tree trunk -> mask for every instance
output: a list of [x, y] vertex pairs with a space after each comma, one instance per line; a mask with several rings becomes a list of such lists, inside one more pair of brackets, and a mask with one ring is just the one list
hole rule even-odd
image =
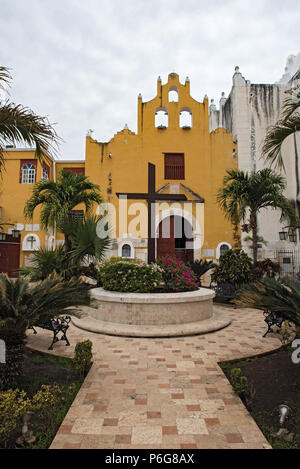
[[71, 251], [72, 248], [71, 241], [68, 235], [65, 234], [64, 236], [65, 240], [65, 251], [66, 253]]
[[241, 249], [241, 237], [240, 232], [239, 221], [235, 221], [233, 224], [233, 230], [234, 248], [237, 249]]
[[250, 217], [250, 222], [252, 233], [252, 239], [253, 259], [253, 264], [256, 265], [257, 263], [258, 252], [257, 227], [257, 215], [255, 212], [251, 212]]

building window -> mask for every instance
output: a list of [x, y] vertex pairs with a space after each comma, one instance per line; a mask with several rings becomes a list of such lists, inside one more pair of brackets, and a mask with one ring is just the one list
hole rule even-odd
[[231, 245], [228, 243], [224, 241], [219, 243], [216, 249], [216, 259], [221, 259], [219, 258], [229, 250], [232, 249]]
[[49, 173], [50, 175], [49, 167], [45, 164], [43, 164], [42, 169], [42, 178], [43, 182], [45, 180], [49, 180]]
[[24, 184], [34, 184], [36, 179], [36, 167], [34, 164], [30, 163], [26, 163], [22, 165], [21, 174], [21, 183]]
[[222, 244], [220, 248], [220, 257], [224, 254], [229, 250], [229, 246], [226, 244]]
[[127, 258], [131, 258], [131, 248], [129, 244], [124, 244], [122, 247], [122, 257]]
[[165, 179], [178, 180], [185, 179], [184, 157], [184, 154], [165, 154]]

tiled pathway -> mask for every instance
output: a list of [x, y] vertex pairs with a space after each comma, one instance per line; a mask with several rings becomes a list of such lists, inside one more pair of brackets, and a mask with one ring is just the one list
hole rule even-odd
[[[126, 449], [139, 448], [189, 449], [198, 448], [269, 448], [268, 443], [238, 397], [234, 393], [231, 386], [216, 362], [258, 354], [278, 348], [281, 344], [275, 333], [263, 339], [262, 335], [266, 328], [261, 311], [247, 309], [243, 310], [216, 306], [232, 316], [232, 324], [224, 329], [210, 334], [177, 338], [151, 339], [108, 336], [87, 332], [71, 326], [68, 333], [72, 347], [65, 347], [64, 342], [56, 343], [53, 354], [72, 356], [75, 344], [88, 338], [93, 342], [94, 363], [86, 379], [53, 442], [51, 448], [122, 448]], [[50, 332], [39, 330], [37, 335], [28, 334], [30, 347], [42, 351], [47, 351], [51, 338]]]

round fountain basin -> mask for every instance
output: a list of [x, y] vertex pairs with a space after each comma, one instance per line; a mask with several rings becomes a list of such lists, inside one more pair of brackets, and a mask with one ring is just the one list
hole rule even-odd
[[202, 288], [192, 292], [147, 294], [114, 292], [105, 290], [102, 288], [91, 289], [91, 295], [95, 308], [90, 310], [89, 315], [94, 319], [106, 322], [133, 325], [165, 325], [193, 323], [211, 318], [213, 314], [213, 299], [215, 295], [214, 291]]

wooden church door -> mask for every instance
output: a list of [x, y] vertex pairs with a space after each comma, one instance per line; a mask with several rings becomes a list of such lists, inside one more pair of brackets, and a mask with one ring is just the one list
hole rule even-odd
[[[186, 249], [186, 243], [193, 241], [192, 229], [184, 218], [176, 216], [177, 217], [171, 216], [162, 221], [159, 226], [159, 236], [157, 240], [157, 258], [165, 257], [166, 256], [175, 257], [183, 262], [192, 261], [194, 254], [193, 249]], [[188, 237], [185, 237], [187, 233]]]
[[171, 216], [161, 222], [159, 226], [159, 236], [157, 240], [157, 258], [168, 256], [173, 257], [175, 256], [175, 251], [174, 228], [174, 216]]

